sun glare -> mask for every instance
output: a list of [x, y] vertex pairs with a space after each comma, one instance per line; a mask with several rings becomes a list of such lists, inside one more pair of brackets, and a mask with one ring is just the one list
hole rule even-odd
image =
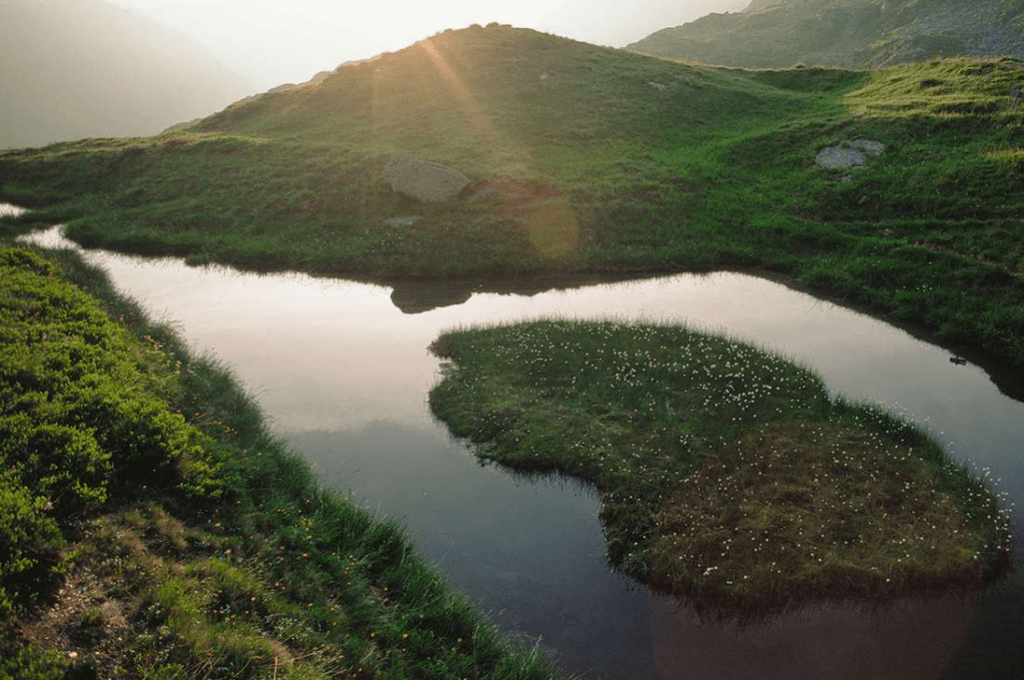
[[391, 79], [400, 77], [383, 60], [375, 72], [372, 99], [373, 130], [383, 148], [392, 146], [389, 134], [401, 135], [400, 128], [390, 128], [391, 121], [404, 113], [395, 109], [406, 105], [423, 106], [426, 113], [430, 110], [429, 100], [441, 108], [454, 109], [465, 123], [465, 128], [475, 151], [487, 158], [486, 166], [498, 169], [496, 174], [504, 179], [491, 181], [491, 187], [498, 192], [505, 204], [503, 214], [521, 221], [526, 234], [538, 252], [549, 257], [564, 256], [574, 251], [578, 244], [580, 227], [572, 206], [564, 196], [546, 186], [531, 186], [537, 171], [537, 164], [524, 144], [518, 142], [510, 132], [499, 127], [467, 83], [467, 69], [473, 67], [443, 33], [417, 42], [411, 49], [420, 51], [425, 58], [426, 69], [434, 69], [441, 77], [409, 84], [410, 90], [418, 91], [418, 96], [410, 100], [398, 100], [391, 97], [397, 86]]
[[338, 3], [319, 0], [151, 0], [111, 0], [109, 1], [183, 33], [208, 49], [220, 60], [263, 90], [285, 83], [304, 82], [318, 72], [332, 69], [344, 62], [363, 60], [388, 51], [396, 51], [441, 31], [497, 22], [535, 29], [589, 42], [621, 46], [665, 26], [676, 25], [712, 11], [737, 11], [750, 0], [642, 0], [627, 7], [613, 0], [521, 0], [514, 2], [486, 2], [458, 0], [425, 3], [402, 0], [391, 3]]

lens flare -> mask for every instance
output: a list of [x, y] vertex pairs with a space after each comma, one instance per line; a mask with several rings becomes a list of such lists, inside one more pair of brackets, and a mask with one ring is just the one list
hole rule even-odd
[[523, 225], [533, 245], [540, 253], [550, 256], [563, 256], [573, 251], [579, 243], [579, 227], [573, 208], [566, 199], [561, 198], [532, 204], [524, 208]]

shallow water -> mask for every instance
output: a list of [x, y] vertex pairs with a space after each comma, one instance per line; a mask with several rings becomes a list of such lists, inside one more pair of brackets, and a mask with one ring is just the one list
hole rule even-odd
[[[868, 612], [832, 607], [809, 608], [770, 623], [742, 630], [698, 621], [692, 613], [607, 571], [594, 493], [570, 481], [527, 479], [477, 464], [469, 451], [430, 416], [425, 396], [438, 377], [438, 363], [425, 348], [439, 332], [456, 326], [550, 316], [682, 321], [772, 348], [817, 370], [831, 390], [853, 399], [876, 401], [929, 427], [954, 455], [990, 472], [1010, 502], [1024, 497], [1024, 405], [1002, 394], [978, 366], [950, 362], [951, 354], [881, 322], [759, 278], [737, 274], [689, 275], [535, 292], [531, 295], [457, 292], [424, 284], [395, 291], [387, 287], [296, 275], [259, 276], [217, 267], [191, 268], [176, 260], [147, 260], [91, 251], [85, 257], [107, 269], [118, 288], [141, 302], [152, 315], [175, 325], [194, 348], [215, 352], [253, 392], [279, 432], [314, 465], [325, 485], [350, 493], [373, 512], [402, 521], [420, 549], [506, 629], [538, 637], [567, 668], [591, 678], [717, 678], [770, 677], [1016, 678], [1024, 675], [1024, 655], [1017, 640], [1024, 623], [1024, 579], [1020, 571], [976, 602], [947, 598], [911, 602], [889, 610]], [[34, 238], [56, 244], [53, 230]], [[1021, 522], [1017, 515], [1014, 528], [1020, 546]]]

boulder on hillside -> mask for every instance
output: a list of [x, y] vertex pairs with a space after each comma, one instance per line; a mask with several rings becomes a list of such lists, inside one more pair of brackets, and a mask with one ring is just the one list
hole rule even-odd
[[869, 156], [877, 156], [885, 149], [885, 145], [878, 141], [861, 139], [848, 144], [826, 147], [820, 150], [815, 159], [817, 164], [821, 167], [832, 170], [864, 166]]
[[391, 158], [385, 166], [383, 172], [384, 177], [393, 191], [398, 192], [425, 202], [442, 202], [454, 199], [469, 183], [469, 179], [459, 171], [439, 163], [399, 154]]

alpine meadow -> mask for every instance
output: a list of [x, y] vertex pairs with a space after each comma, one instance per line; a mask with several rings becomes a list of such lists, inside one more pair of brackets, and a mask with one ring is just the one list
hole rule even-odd
[[[403, 288], [445, 281], [453, 299], [510, 287], [726, 271], [753, 274], [873, 316], [979, 365], [1009, 399], [1024, 396], [1024, 62], [1013, 56], [932, 57], [882, 68], [731, 68], [604, 47], [496, 23], [440, 32], [415, 44], [256, 95], [152, 137], [98, 138], [0, 151], [0, 201], [26, 208], [0, 217], [0, 679], [65, 679], [560, 678], [568, 673], [537, 639], [508, 635], [419, 550], [400, 522], [375, 515], [334, 489], [275, 432], [271, 417], [227, 365], [188, 346], [181, 329], [156, 322], [79, 253], [28, 246], [20, 237], [53, 224], [83, 248], [185, 260], [188, 275], [212, 264], [261, 273], [292, 272]], [[675, 322], [542, 318], [455, 326], [422, 348], [437, 382], [422, 392], [422, 411], [486, 463], [520, 473], [574, 478], [596, 493], [607, 565], [643, 589], [670, 596], [708, 617], [749, 622], [823, 601], [882, 607], [901, 598], [953, 593], [970, 597], [1013, 571], [1013, 512], [992, 482], [946, 451], [933, 433], [886, 410], [832, 394], [821, 376], [780, 352]], [[395, 187], [394, 166], [416, 162], [464, 180], [444, 199], [422, 199]]]

